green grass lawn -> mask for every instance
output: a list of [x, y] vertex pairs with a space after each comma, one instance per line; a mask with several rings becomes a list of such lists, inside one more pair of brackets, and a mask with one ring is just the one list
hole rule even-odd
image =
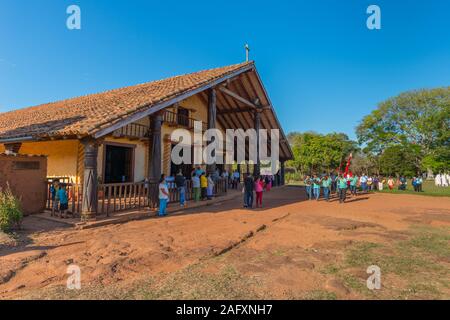
[[[418, 192], [414, 192], [413, 187], [410, 180], [408, 180], [407, 190], [401, 191], [403, 190], [398, 190], [398, 186], [393, 190], [389, 190], [386, 185], [384, 191], [375, 191], [377, 192], [397, 194], [410, 194], [430, 196], [446, 197], [450, 197], [450, 187], [436, 187], [433, 181], [424, 181], [423, 188], [423, 192], [419, 193]], [[293, 185], [302, 186], [304, 185], [303, 181], [297, 181], [291, 180], [288, 185]]]
[[450, 197], [450, 187], [436, 187], [434, 183], [434, 181], [424, 181], [423, 186], [423, 192], [417, 193], [419, 192], [414, 192], [413, 187], [410, 180], [408, 180], [408, 184], [407, 189], [403, 191], [396, 188], [393, 190], [385, 189], [382, 191], [376, 191], [379, 192], [385, 193], [406, 194], [414, 194], [418, 195], [435, 196], [443, 196]]

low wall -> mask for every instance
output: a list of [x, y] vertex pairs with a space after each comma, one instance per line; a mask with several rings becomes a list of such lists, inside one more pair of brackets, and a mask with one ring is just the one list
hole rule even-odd
[[24, 215], [39, 213], [45, 209], [46, 199], [47, 158], [44, 156], [18, 155], [12, 155], [0, 154], [0, 188], [4, 188], [9, 184], [13, 194], [20, 199]]

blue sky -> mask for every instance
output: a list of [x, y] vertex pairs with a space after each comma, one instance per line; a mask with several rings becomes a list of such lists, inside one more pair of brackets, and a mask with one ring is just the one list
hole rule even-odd
[[[450, 1], [443, 0], [419, 1], [384, 0], [252, 1], [179, 1], [33, 0], [0, 0], [0, 112], [148, 81], [185, 73], [242, 62], [245, 58], [244, 43], [250, 43], [252, 57], [256, 64], [286, 132], [312, 130], [323, 133], [338, 131], [354, 136], [354, 129], [362, 117], [374, 109], [379, 102], [406, 90], [450, 85]], [[80, 5], [82, 12], [82, 30], [69, 31], [66, 27], [66, 8], [72, 4]], [[380, 5], [382, 12], [382, 29], [374, 32], [366, 28], [366, 9], [371, 4]]]

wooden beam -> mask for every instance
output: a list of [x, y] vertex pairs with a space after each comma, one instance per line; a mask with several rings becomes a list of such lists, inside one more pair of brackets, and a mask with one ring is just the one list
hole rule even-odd
[[236, 100], [254, 109], [257, 109], [258, 107], [257, 105], [251, 102], [244, 98], [232, 91], [224, 87], [219, 87], [219, 90], [225, 94], [226, 94]]
[[[250, 112], [254, 112], [255, 110], [254, 108], [242, 108], [238, 110], [228, 110], [220, 111], [219, 110], [218, 115], [232, 114], [235, 113]], [[257, 110], [263, 111], [266, 110], [270, 110], [270, 107], [266, 107], [268, 106], [264, 107], [259, 107]]]

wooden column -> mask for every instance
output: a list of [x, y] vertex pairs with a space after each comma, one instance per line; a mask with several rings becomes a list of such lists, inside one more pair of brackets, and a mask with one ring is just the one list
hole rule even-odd
[[[207, 128], [210, 129], [216, 129], [217, 113], [217, 101], [216, 90], [213, 88], [208, 90], [208, 123]], [[216, 170], [216, 164], [215, 162], [212, 164], [208, 164], [207, 167], [207, 172], [210, 174], [214, 175], [214, 174]]]
[[98, 182], [97, 163], [98, 147], [98, 143], [95, 139], [91, 138], [86, 138], [81, 141], [84, 147], [84, 171], [83, 190], [82, 207], [82, 211], [81, 215], [82, 221], [86, 221], [95, 220], [96, 218], [98, 203]]
[[163, 120], [163, 112], [159, 112], [150, 118], [152, 124], [151, 128], [152, 134], [150, 151], [149, 159], [150, 163], [149, 168], [149, 175], [151, 180], [155, 181], [160, 179], [162, 172], [161, 164], [162, 156], [161, 133], [162, 124]]
[[261, 114], [259, 110], [256, 110], [254, 114], [255, 128], [257, 136], [257, 144], [256, 151], [257, 153], [256, 158], [257, 160], [255, 165], [254, 166], [254, 175], [255, 177], [260, 175], [260, 139], [259, 135], [261, 126]]
[[280, 176], [280, 185], [285, 185], [285, 161], [283, 160], [282, 162], [281, 160]]
[[22, 143], [8, 143], [4, 144], [4, 145], [6, 153], [13, 154], [18, 154], [22, 145]]

